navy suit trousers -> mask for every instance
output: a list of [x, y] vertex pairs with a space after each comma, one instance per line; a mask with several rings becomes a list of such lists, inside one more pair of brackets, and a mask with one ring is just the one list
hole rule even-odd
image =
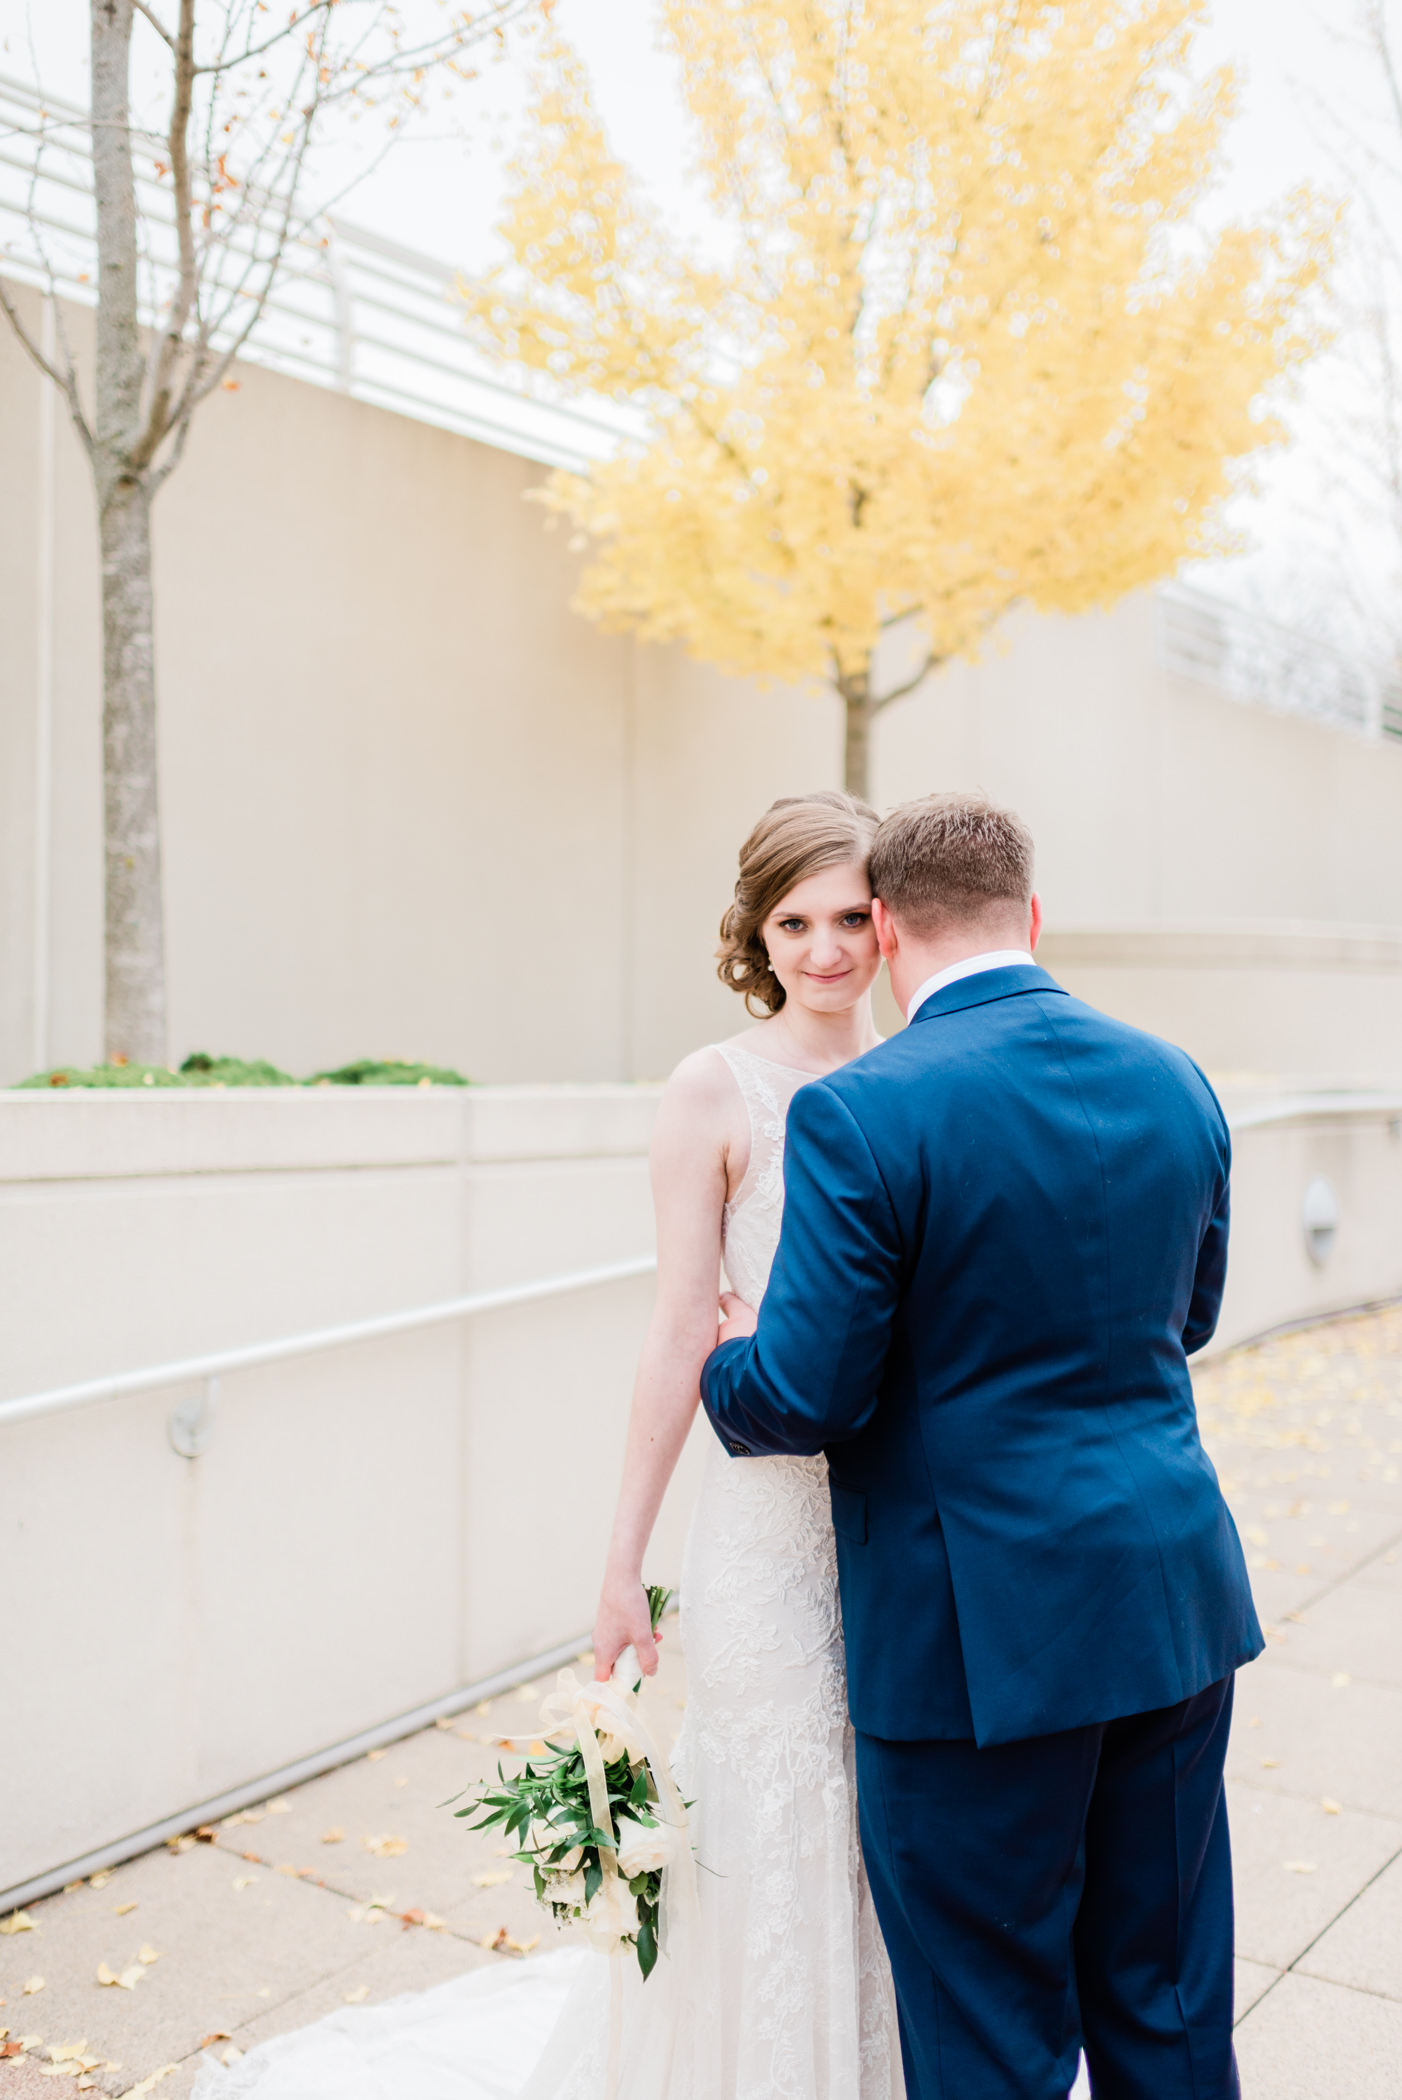
[[970, 1740], [895, 1741], [857, 1733], [857, 1775], [864, 1856], [897, 1987], [908, 2100], [1066, 2100], [1084, 2045], [1096, 2100], [1236, 2100], [1239, 2092], [1231, 2037], [1233, 1910], [1229, 1840], [1222, 1776], [1231, 1712], [1231, 1677], [1170, 1708], [982, 1749]]

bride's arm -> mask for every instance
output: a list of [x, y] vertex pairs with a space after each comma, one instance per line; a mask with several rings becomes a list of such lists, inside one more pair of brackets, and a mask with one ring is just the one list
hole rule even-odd
[[607, 1679], [619, 1654], [631, 1642], [645, 1674], [652, 1675], [658, 1665], [642, 1577], [642, 1561], [657, 1514], [698, 1405], [700, 1368], [716, 1343], [722, 1212], [727, 1190], [727, 1164], [736, 1095], [725, 1066], [715, 1052], [699, 1052], [678, 1067], [662, 1096], [651, 1151], [651, 1174], [657, 1227], [658, 1281], [655, 1307], [641, 1354], [632, 1403], [620, 1493], [594, 1632], [596, 1679]]

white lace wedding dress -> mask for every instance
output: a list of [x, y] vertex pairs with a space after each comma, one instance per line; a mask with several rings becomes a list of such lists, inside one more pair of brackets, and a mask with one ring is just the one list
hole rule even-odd
[[[697, 1951], [685, 1966], [663, 1955], [646, 1985], [626, 1961], [620, 2100], [904, 2100], [891, 1976], [861, 1864], [832, 1527], [824, 1458], [730, 1458], [712, 1437], [681, 1571], [681, 1630], [690, 1697], [673, 1767], [691, 1811], [702, 1907]], [[605, 1956], [573, 1948], [518, 1963], [502, 1963], [417, 1995], [345, 2011], [260, 2046], [229, 2070], [210, 2063], [194, 2086], [194, 2100], [575, 2100], [602, 2100], [609, 2021], [609, 1965]], [[785, 1112], [805, 1075], [728, 1045], [721, 1049], [750, 1114], [751, 1152], [745, 1178], [724, 1213], [724, 1261], [733, 1288], [758, 1306], [780, 1234]]]

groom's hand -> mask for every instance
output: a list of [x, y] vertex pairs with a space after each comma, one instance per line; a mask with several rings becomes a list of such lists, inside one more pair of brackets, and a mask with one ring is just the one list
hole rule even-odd
[[720, 1294], [721, 1316], [718, 1328], [717, 1345], [739, 1338], [744, 1338], [753, 1335], [757, 1327], [757, 1312], [731, 1291]]

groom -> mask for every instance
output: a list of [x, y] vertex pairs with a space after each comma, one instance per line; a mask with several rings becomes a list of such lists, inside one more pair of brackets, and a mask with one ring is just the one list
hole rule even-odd
[[1229, 1139], [1218, 1101], [1189, 1057], [1070, 998], [1032, 959], [1040, 928], [1029, 835], [1017, 817], [976, 798], [940, 796], [899, 808], [879, 829], [870, 863], [876, 932], [909, 1028], [854, 1063], [800, 1089], [788, 1113], [783, 1234], [759, 1319], [734, 1297], [701, 1384], [711, 1423], [733, 1456], [827, 1452], [845, 1628], [864, 1856], [895, 1976], [909, 2100], [1065, 2100], [1083, 2043], [1096, 2100], [1226, 2100], [1238, 2092], [1231, 2038], [1233, 1909], [1222, 1774], [1234, 1671], [1263, 1647], [1235, 1529], [1199, 1439], [1185, 1357], [1213, 1335], [1227, 1262]]

